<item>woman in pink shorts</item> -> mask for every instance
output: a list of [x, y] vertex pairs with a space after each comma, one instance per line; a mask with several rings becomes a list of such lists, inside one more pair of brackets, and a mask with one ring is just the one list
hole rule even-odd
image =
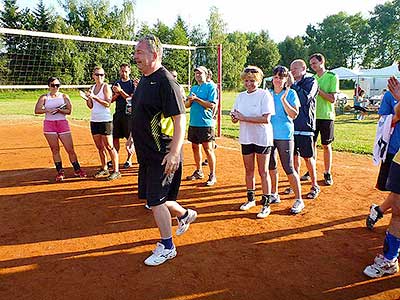
[[48, 78], [49, 93], [40, 96], [35, 106], [35, 114], [45, 114], [44, 125], [43, 129], [45, 137], [51, 149], [55, 166], [57, 171], [56, 182], [64, 181], [65, 173], [62, 166], [62, 162], [60, 152], [59, 141], [60, 139], [67, 152], [74, 169], [74, 174], [76, 177], [85, 178], [87, 175], [81, 168], [78, 161], [77, 156], [74, 150], [72, 137], [69, 125], [65, 115], [71, 114], [72, 106], [68, 95], [64, 94], [59, 91], [60, 85], [60, 81], [54, 77]]

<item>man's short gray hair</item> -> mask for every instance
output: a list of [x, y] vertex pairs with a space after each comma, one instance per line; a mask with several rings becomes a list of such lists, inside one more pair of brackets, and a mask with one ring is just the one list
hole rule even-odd
[[140, 38], [138, 42], [146, 42], [147, 45], [149, 50], [153, 53], [157, 53], [160, 58], [161, 58], [163, 53], [163, 49], [162, 44], [158, 37], [157, 37], [154, 35], [150, 34]]

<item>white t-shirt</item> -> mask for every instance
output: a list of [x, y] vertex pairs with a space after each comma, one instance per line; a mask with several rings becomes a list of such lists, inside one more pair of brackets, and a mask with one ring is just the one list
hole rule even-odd
[[[275, 113], [274, 101], [270, 92], [262, 89], [258, 89], [250, 94], [246, 91], [242, 92], [237, 96], [233, 109], [238, 111], [245, 116], [250, 117], [260, 117], [266, 114], [274, 115]], [[259, 146], [273, 146], [273, 132], [271, 123], [253, 123], [240, 121], [240, 129], [239, 140], [240, 144], [255, 144]]]

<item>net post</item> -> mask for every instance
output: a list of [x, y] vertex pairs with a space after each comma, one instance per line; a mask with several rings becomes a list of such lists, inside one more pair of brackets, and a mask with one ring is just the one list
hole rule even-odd
[[218, 105], [217, 132], [217, 136], [221, 138], [221, 134], [222, 114], [222, 44], [218, 44], [217, 50], [218, 56], [218, 82], [217, 86], [218, 92]]

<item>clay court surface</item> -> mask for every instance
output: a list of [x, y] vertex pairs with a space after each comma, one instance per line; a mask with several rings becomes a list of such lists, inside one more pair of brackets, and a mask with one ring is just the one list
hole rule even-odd
[[[182, 181], [180, 203], [199, 212], [198, 219], [183, 236], [174, 238], [178, 253], [176, 258], [158, 267], [147, 267], [142, 263], [154, 247], [159, 235], [151, 214], [137, 198], [137, 164], [123, 172], [123, 177], [113, 182], [92, 178], [85, 180], [72, 178], [72, 169], [62, 149], [67, 178], [64, 183], [54, 183], [55, 172], [50, 151], [42, 134], [42, 118], [6, 118], [0, 122], [0, 276], [0, 299], [186, 299], [396, 299], [400, 298], [400, 274], [375, 280], [369, 279], [362, 274], [363, 269], [382, 248], [384, 233], [389, 220], [389, 215], [379, 222], [373, 233], [364, 228], [364, 220], [371, 202], [381, 203], [386, 195], [373, 189], [379, 168], [373, 166], [371, 157], [334, 152], [333, 187], [322, 187], [320, 198], [306, 201], [306, 209], [298, 216], [289, 215], [294, 196], [282, 196], [282, 204], [272, 205], [272, 214], [264, 220], [255, 219], [260, 206], [246, 212], [238, 211], [239, 206], [245, 200], [244, 171], [238, 142], [224, 138], [218, 140], [217, 159], [217, 186], [205, 188], [200, 181]], [[77, 153], [81, 163], [90, 176], [98, 169], [99, 159], [86, 122], [70, 121]], [[184, 145], [185, 158], [184, 177], [190, 174], [194, 168], [190, 145]], [[281, 171], [280, 193], [289, 183]], [[303, 183], [303, 196], [308, 192], [310, 183]], [[318, 165], [320, 179], [323, 164], [319, 160]]]

